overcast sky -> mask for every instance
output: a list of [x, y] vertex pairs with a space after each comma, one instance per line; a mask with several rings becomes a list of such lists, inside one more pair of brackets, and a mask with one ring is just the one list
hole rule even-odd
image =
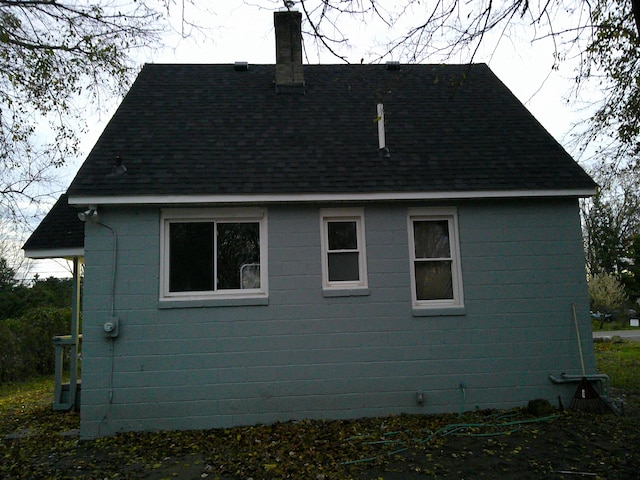
[[[567, 101], [575, 73], [575, 64], [568, 62], [561, 64], [559, 70], [551, 71], [554, 61], [552, 40], [531, 41], [531, 32], [516, 29], [508, 36], [489, 36], [473, 61], [487, 63], [494, 72], [525, 105], [548, 131], [575, 157], [569, 133], [572, 125], [586, 114], [578, 111], [582, 106]], [[184, 39], [177, 34], [168, 34], [165, 38], [166, 47], [156, 51], [139, 52], [135, 57], [140, 64], [149, 63], [232, 63], [236, 61], [246, 61], [250, 64], [275, 64], [275, 39], [273, 29], [273, 10], [264, 9], [239, 1], [215, 2], [215, 12], [190, 13], [209, 29], [204, 35], [196, 33]], [[373, 57], [370, 52], [377, 42], [381, 42], [387, 33], [380, 25], [352, 23], [346, 28], [351, 37], [352, 48], [340, 50], [351, 63], [370, 62]], [[89, 130], [82, 143], [83, 156], [71, 162], [61, 171], [60, 184], [62, 190], [66, 189], [80, 166], [84, 157], [92, 147], [119, 103], [119, 99], [103, 103], [101, 112], [88, 118]], [[328, 52], [318, 52], [310, 39], [305, 39], [305, 46], [309, 63], [342, 63]], [[44, 276], [65, 274], [65, 269], [53, 262], [37, 261], [32, 270]], [[179, 15], [174, 15], [173, 20], [176, 29], [180, 29]], [[463, 56], [452, 61], [467, 62]]]
[[[576, 64], [569, 61], [562, 63], [557, 71], [552, 71], [554, 60], [552, 39], [531, 41], [532, 30], [512, 29], [510, 34], [486, 36], [481, 49], [477, 53], [473, 61], [487, 63], [496, 74], [565, 148], [571, 151], [569, 139], [565, 137], [573, 123], [581, 117], [574, 112], [579, 106], [568, 103], [566, 98], [574, 82]], [[166, 36], [166, 47], [158, 51], [141, 53], [138, 57], [140, 64], [147, 62], [160, 63], [232, 63], [236, 61], [246, 61], [250, 64], [275, 64], [275, 40], [273, 28], [273, 9], [266, 9], [237, 0], [225, 2], [213, 2], [215, 11], [190, 13], [209, 29], [205, 37], [197, 32], [185, 39], [176, 34]], [[380, 24], [362, 24], [343, 17], [341, 21], [350, 36], [352, 47], [339, 50], [352, 63], [360, 63], [361, 59], [368, 64], [372, 59], [371, 50], [389, 34]], [[117, 105], [114, 101], [98, 118], [91, 118], [92, 127], [83, 145], [86, 151], [91, 148]], [[341, 63], [327, 51], [317, 51], [311, 39], [305, 39], [305, 48], [309, 63]], [[469, 58], [469, 52], [465, 52], [451, 61], [465, 63]], [[179, 15], [174, 15], [173, 20], [176, 29], [180, 28]], [[71, 177], [80, 165], [78, 160], [70, 170]], [[265, 0], [253, 2], [265, 4]], [[398, 27], [390, 32], [399, 32]], [[435, 64], [440, 59], [432, 59]]]

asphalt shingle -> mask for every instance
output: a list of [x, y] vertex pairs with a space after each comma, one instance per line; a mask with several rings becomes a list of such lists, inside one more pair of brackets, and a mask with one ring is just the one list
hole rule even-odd
[[34, 252], [42, 252], [53, 250], [59, 253], [61, 251], [76, 251], [84, 249], [84, 225], [77, 216], [78, 210], [69, 204], [67, 194], [61, 195], [52, 208], [22, 247], [28, 254]]
[[[533, 190], [593, 190], [595, 183], [484, 64], [464, 65], [403, 65], [399, 71], [388, 71], [384, 65], [305, 65], [305, 94], [277, 94], [274, 83], [275, 65], [250, 65], [247, 71], [235, 71], [232, 65], [149, 65], [145, 66], [68, 189], [69, 196], [208, 195], [261, 194], [520, 191]], [[386, 139], [392, 157], [379, 156], [376, 103], [384, 103]], [[109, 176], [119, 155], [127, 169], [123, 176]]]

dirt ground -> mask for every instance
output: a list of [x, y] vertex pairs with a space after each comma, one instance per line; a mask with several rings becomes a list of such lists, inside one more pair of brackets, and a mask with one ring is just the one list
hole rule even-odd
[[374, 480], [458, 479], [571, 479], [584, 478], [607, 479], [640, 479], [640, 395], [614, 391], [611, 397], [624, 399], [624, 415], [598, 414], [553, 409], [494, 411], [479, 411], [458, 415], [397, 416], [349, 421], [307, 421], [280, 423], [273, 425], [191, 432], [130, 433], [91, 441], [79, 441], [77, 436], [78, 416], [74, 414], [54, 414], [46, 404], [28, 407], [0, 420], [0, 478], [49, 479], [216, 479], [220, 480], [297, 479], [325, 480], [334, 479]]

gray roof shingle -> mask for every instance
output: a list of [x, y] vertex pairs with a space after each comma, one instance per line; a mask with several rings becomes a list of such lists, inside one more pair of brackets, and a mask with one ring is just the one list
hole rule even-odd
[[84, 223], [78, 219], [78, 209], [68, 204], [68, 195], [62, 194], [52, 208], [23, 246], [26, 255], [34, 258], [76, 256], [82, 253], [84, 246]]
[[[275, 65], [250, 65], [247, 71], [235, 71], [232, 65], [172, 65], [146, 64], [68, 189], [69, 196], [201, 195], [386, 193], [395, 192], [466, 192], [554, 190], [593, 190], [595, 183], [484, 64], [464, 65], [402, 65], [400, 71], [387, 70], [384, 65], [305, 65], [305, 94], [275, 94]], [[392, 156], [385, 158], [378, 154], [376, 103], [384, 103], [386, 140]], [[116, 156], [120, 156], [127, 170], [123, 176], [111, 176]]]

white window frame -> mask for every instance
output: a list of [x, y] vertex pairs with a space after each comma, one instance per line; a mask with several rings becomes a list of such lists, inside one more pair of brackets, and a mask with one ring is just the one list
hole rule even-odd
[[[447, 208], [419, 208], [409, 209], [407, 218], [408, 222], [409, 248], [411, 283], [412, 302], [413, 308], [418, 310], [443, 309], [459, 307], [464, 307], [463, 285], [461, 264], [457, 209], [453, 207]], [[417, 300], [417, 287], [415, 273], [415, 265], [416, 261], [415, 252], [414, 221], [444, 221], [448, 221], [450, 253], [452, 279], [453, 299], [423, 300]]]
[[[342, 209], [321, 209], [320, 214], [321, 248], [322, 256], [322, 282], [323, 290], [330, 291], [361, 289], [368, 289], [365, 231], [364, 208], [344, 208]], [[351, 222], [355, 222], [356, 227], [357, 249], [348, 251], [358, 252], [359, 281], [330, 281], [328, 260], [330, 252], [328, 242], [328, 224], [331, 222]]]
[[[230, 208], [226, 209], [196, 208], [192, 209], [166, 209], [162, 211], [160, 222], [160, 301], [179, 301], [219, 299], [268, 298], [268, 247], [267, 224], [267, 213], [265, 209], [253, 208]], [[170, 246], [170, 223], [184, 223], [185, 222], [221, 222], [250, 222], [259, 224], [260, 246], [260, 288], [203, 291], [171, 292], [169, 288]]]

